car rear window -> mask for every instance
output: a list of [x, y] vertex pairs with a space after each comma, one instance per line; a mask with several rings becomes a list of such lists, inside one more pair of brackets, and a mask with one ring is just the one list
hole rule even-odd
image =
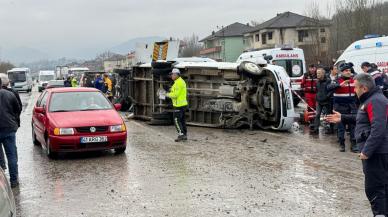
[[101, 110], [105, 110], [112, 109], [112, 106], [108, 100], [99, 92], [66, 92], [62, 93], [53, 93], [52, 98], [51, 96], [49, 111], [52, 112], [61, 112], [80, 111]]
[[290, 77], [299, 77], [303, 75], [303, 61], [301, 60], [295, 59], [277, 60], [279, 59], [273, 61], [276, 61], [276, 65], [282, 66], [286, 71]]

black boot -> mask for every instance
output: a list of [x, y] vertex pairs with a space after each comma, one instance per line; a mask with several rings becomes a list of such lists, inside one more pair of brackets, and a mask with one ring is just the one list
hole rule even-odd
[[359, 149], [358, 145], [357, 145], [355, 140], [352, 140], [351, 143], [351, 151], [354, 153], [358, 153], [359, 151]]
[[340, 143], [340, 152], [345, 152], [345, 144], [344, 140], [341, 140]]
[[175, 139], [175, 143], [176, 142], [186, 141], [187, 139], [188, 138], [184, 135], [180, 135], [176, 138], [178, 139]]

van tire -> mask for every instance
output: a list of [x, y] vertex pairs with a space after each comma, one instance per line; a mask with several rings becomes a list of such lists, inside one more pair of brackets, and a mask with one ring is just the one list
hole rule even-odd
[[151, 64], [152, 68], [157, 69], [168, 69], [172, 67], [172, 63], [170, 62], [152, 62]]
[[173, 124], [172, 118], [171, 120], [165, 119], [151, 119], [151, 121], [147, 124], [151, 125], [162, 126], [168, 126]]
[[238, 67], [238, 72], [250, 78], [251, 78], [263, 75], [265, 73], [259, 72], [254, 72], [252, 66], [251, 68], [251, 64], [252, 64], [256, 65], [253, 63], [248, 61], [244, 61], [243, 63], [242, 61]]
[[154, 68], [153, 67], [152, 72], [154, 76], [167, 75], [172, 71], [172, 68]]
[[172, 113], [164, 112], [162, 113], [152, 113], [152, 119], [163, 120], [172, 120]]

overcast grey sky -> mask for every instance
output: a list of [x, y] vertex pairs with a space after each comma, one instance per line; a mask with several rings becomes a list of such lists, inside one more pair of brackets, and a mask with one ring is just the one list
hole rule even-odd
[[86, 53], [90, 53], [109, 48], [135, 37], [154, 36], [170, 36], [182, 38], [195, 33], [201, 38], [211, 33], [212, 30], [216, 30], [216, 26], [226, 25], [236, 22], [246, 23], [252, 20], [262, 21], [274, 17], [278, 13], [288, 11], [304, 14], [307, 6], [311, 0], [189, 0], [101, 0], [0, 0], [0, 46], [4, 48], [21, 47], [27, 47], [36, 48], [52, 55], [63, 56], [75, 55], [74, 51], [82, 51]]

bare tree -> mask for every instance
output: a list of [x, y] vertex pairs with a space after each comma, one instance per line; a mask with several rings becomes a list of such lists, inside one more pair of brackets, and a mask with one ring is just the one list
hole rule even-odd
[[185, 37], [182, 42], [182, 46], [183, 46], [181, 51], [180, 54], [181, 57], [189, 57], [198, 56], [200, 53], [201, 48], [202, 50], [202, 46], [199, 42], [199, 38], [197, 35], [193, 34], [193, 35], [189, 37]]
[[[330, 36], [328, 42], [329, 50], [326, 56], [328, 60], [338, 57], [345, 48], [355, 41], [361, 39], [368, 34], [381, 34], [385, 35], [388, 34], [388, 26], [384, 24], [388, 23], [388, 2], [384, 2], [381, 0], [349, 0], [337, 1], [333, 0], [326, 3], [326, 16], [323, 16], [319, 8], [321, 8], [321, 3], [316, 0], [307, 5], [305, 14], [320, 21], [324, 21], [326, 19], [330, 19]], [[319, 50], [319, 44], [315, 44], [314, 48]]]
[[12, 63], [8, 62], [0, 62], [0, 73], [7, 73], [7, 71], [15, 67]]

